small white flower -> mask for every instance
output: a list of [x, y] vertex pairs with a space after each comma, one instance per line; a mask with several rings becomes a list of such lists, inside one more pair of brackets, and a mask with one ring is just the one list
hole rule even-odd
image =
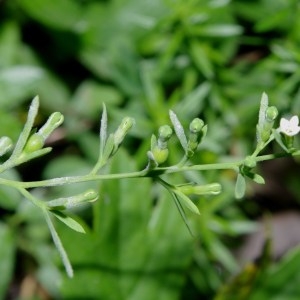
[[280, 122], [280, 126], [279, 131], [283, 133], [288, 136], [293, 136], [299, 133], [300, 132], [299, 121], [298, 116], [293, 116], [290, 120], [283, 118], [281, 118]]

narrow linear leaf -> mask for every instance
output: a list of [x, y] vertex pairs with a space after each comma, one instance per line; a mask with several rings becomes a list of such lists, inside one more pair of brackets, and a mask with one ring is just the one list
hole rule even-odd
[[174, 202], [179, 212], [181, 217], [185, 224], [189, 232], [193, 237], [194, 235], [188, 223], [188, 221], [186, 215], [182, 206], [176, 194], [172, 192], [171, 193], [171, 194], [174, 200]]
[[259, 113], [259, 116], [258, 125], [261, 127], [264, 123], [266, 115], [266, 111], [268, 107], [268, 97], [266, 93], [264, 91], [261, 98]]
[[27, 141], [31, 131], [34, 124], [35, 118], [38, 112], [39, 104], [39, 98], [37, 95], [32, 101], [29, 109], [27, 119], [23, 129], [19, 137], [13, 152], [11, 156], [11, 159], [18, 157], [21, 153]]
[[107, 112], [105, 104], [103, 102], [103, 110], [100, 125], [100, 157], [102, 157], [104, 152], [104, 149], [107, 137], [107, 125], [108, 121], [107, 116]]
[[245, 179], [243, 175], [239, 173], [237, 177], [237, 179], [235, 187], [235, 196], [237, 199], [241, 199], [245, 194], [246, 187], [246, 183]]
[[180, 203], [181, 203], [188, 209], [192, 212], [196, 214], [200, 215], [200, 213], [197, 206], [195, 205], [191, 199], [181, 192], [179, 191], [174, 191], [174, 192], [177, 196]]
[[64, 266], [66, 270], [67, 274], [70, 278], [72, 278], [74, 274], [73, 269], [67, 254], [59, 237], [51, 219], [49, 214], [46, 210], [42, 211], [44, 212], [45, 218], [52, 237], [54, 243], [60, 255]]
[[72, 229], [76, 231], [81, 233], [85, 233], [85, 231], [81, 224], [80, 224], [72, 218], [69, 216], [65, 214], [60, 211], [56, 210], [51, 210], [51, 214], [52, 212], [56, 218], [57, 218], [66, 225]]
[[169, 112], [170, 119], [174, 127], [175, 132], [184, 150], [187, 151], [187, 147], [188, 145], [186, 135], [185, 135], [183, 127], [178, 118], [176, 114], [171, 110]]

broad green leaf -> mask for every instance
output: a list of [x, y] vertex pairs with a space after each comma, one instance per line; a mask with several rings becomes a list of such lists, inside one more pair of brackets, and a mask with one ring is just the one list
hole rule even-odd
[[175, 132], [184, 150], [187, 151], [187, 144], [188, 146], [187, 140], [183, 127], [180, 122], [176, 114], [171, 110], [169, 112], [170, 119], [174, 127]]
[[239, 173], [237, 176], [237, 178], [235, 188], [235, 196], [237, 199], [241, 199], [245, 195], [246, 187], [246, 183], [245, 179], [243, 175]]
[[83, 227], [79, 222], [75, 221], [75, 219], [67, 215], [60, 211], [56, 210], [51, 210], [51, 213], [58, 219], [72, 229], [76, 231], [81, 233], [85, 233], [85, 229]]
[[0, 275], [1, 273], [0, 282], [0, 299], [6, 299], [6, 294], [12, 280], [13, 273], [14, 269], [15, 259], [15, 242], [14, 235], [11, 229], [4, 223], [0, 222], [0, 239], [1, 243], [0, 250]]

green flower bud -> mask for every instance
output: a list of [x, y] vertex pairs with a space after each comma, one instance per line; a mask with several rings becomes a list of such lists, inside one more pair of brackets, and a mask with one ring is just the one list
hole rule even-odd
[[52, 113], [45, 124], [39, 129], [38, 134], [40, 135], [46, 140], [49, 136], [57, 127], [61, 125], [64, 119], [64, 116], [59, 112], [55, 112], [53, 113]]
[[13, 144], [12, 140], [8, 137], [6, 136], [4, 136], [0, 138], [0, 156], [1, 156], [5, 154], [12, 148]]
[[170, 126], [168, 125], [164, 125], [159, 128], [158, 135], [158, 139], [162, 141], [163, 142], [165, 142], [169, 140], [172, 135], [173, 132]]
[[28, 140], [24, 148], [24, 152], [29, 153], [31, 153], [41, 149], [44, 145], [44, 139], [40, 134], [36, 133], [32, 135], [31, 135]]
[[160, 147], [155, 147], [152, 152], [154, 158], [157, 163], [157, 164], [161, 164], [164, 163], [167, 159], [169, 154], [169, 150], [167, 148], [163, 149], [158, 148]]
[[266, 111], [266, 121], [269, 122], [273, 122], [276, 118], [278, 115], [278, 111], [276, 107], [274, 106], [270, 106], [272, 107], [268, 107]]
[[192, 195], [190, 194], [199, 195], [217, 195], [221, 192], [222, 188], [220, 184], [218, 183], [210, 183], [212, 184], [200, 185], [187, 185], [177, 186], [176, 188], [186, 195]]
[[202, 129], [204, 125], [204, 121], [198, 118], [195, 118], [190, 124], [189, 129], [191, 134], [192, 133], [200, 133], [200, 132]]
[[91, 189], [83, 193], [73, 196], [64, 198], [60, 198], [49, 201], [47, 204], [50, 209], [66, 209], [70, 208], [87, 203], [96, 201], [98, 198], [98, 193]]
[[125, 117], [121, 122], [121, 123], [117, 129], [114, 134], [114, 140], [115, 150], [117, 149], [122, 142], [124, 138], [130, 129], [131, 129], [135, 122], [133, 118], [127, 117]]
[[197, 148], [199, 144], [202, 140], [205, 135], [206, 135], [207, 129], [207, 125], [204, 126], [204, 121], [198, 118], [195, 118], [190, 124], [189, 131], [190, 129], [189, 140], [188, 139], [187, 155], [188, 157], [192, 157], [194, 154], [194, 152]]

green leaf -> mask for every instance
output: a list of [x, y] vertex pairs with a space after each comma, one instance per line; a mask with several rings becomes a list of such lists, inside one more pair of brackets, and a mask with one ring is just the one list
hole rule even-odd
[[183, 127], [180, 122], [176, 114], [171, 110], [169, 112], [170, 119], [174, 127], [175, 132], [184, 150], [187, 151], [187, 149], [188, 145], [187, 140]]
[[56, 210], [51, 210], [51, 213], [62, 222], [72, 229], [76, 231], [81, 233], [85, 233], [85, 229], [83, 228], [81, 224], [76, 221], [71, 217], [67, 215], [60, 211]]
[[246, 188], [246, 183], [245, 179], [243, 175], [239, 173], [237, 176], [237, 178], [235, 188], [235, 196], [237, 199], [241, 199], [245, 194]]
[[222, 38], [235, 36], [239, 35], [243, 32], [243, 28], [241, 26], [233, 24], [219, 24], [215, 25], [201, 26], [201, 28], [199, 31], [199, 32], [201, 36], [214, 37], [218, 37]]
[[262, 95], [260, 105], [258, 122], [257, 127], [257, 141], [258, 143], [261, 142], [261, 131], [263, 130], [264, 122], [265, 124], [266, 113], [268, 106], [268, 95], [264, 92]]
[[6, 299], [6, 295], [9, 287], [9, 283], [11, 282], [14, 268], [15, 256], [15, 244], [14, 235], [11, 229], [7, 225], [0, 222], [0, 239], [1, 243], [0, 252], [0, 272], [1, 276], [0, 283], [0, 299]]
[[188, 230], [192, 236], [194, 235], [188, 221], [186, 214], [178, 197], [178, 195], [172, 192], [171, 194], [174, 200], [174, 202], [179, 212], [181, 217], [185, 224]]
[[265, 180], [264, 179], [261, 175], [257, 174], [253, 174], [253, 178], [252, 178], [254, 182], [258, 183], [259, 184], [265, 184]]
[[105, 104], [103, 102], [103, 110], [100, 125], [100, 157], [103, 157], [104, 150], [107, 138], [107, 122], [108, 124], [107, 116], [107, 112]]
[[207, 79], [211, 79], [214, 75], [214, 70], [210, 58], [208, 57], [209, 49], [205, 48], [205, 43], [204, 46], [202, 41], [192, 40], [190, 48], [191, 56], [192, 56], [194, 61], [198, 68], [204, 75]]
[[179, 202], [185, 206], [188, 209], [192, 212], [196, 214], [200, 215], [199, 209], [198, 208], [193, 202], [190, 198], [183, 193], [177, 190], [172, 191], [178, 196], [178, 198]]
[[44, 210], [43, 212], [45, 216], [46, 221], [52, 237], [54, 243], [61, 257], [63, 263], [65, 267], [67, 274], [69, 277], [73, 277], [73, 269], [67, 254], [62, 243], [60, 238], [54, 226], [49, 213], [48, 211]]

